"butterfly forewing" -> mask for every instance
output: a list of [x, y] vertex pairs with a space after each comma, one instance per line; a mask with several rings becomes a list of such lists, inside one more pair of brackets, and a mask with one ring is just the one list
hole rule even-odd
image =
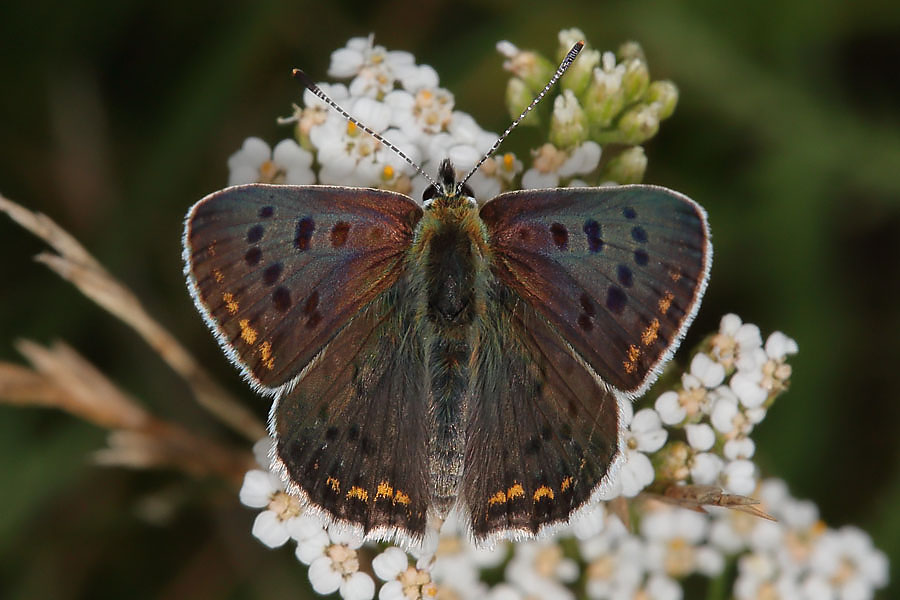
[[363, 533], [389, 537], [398, 528], [405, 536], [414, 539], [424, 536], [430, 492], [427, 473], [426, 375], [422, 339], [415, 333], [414, 306], [400, 297], [403, 280], [355, 317], [323, 350], [293, 389], [280, 397], [272, 408], [271, 429], [276, 439], [276, 457], [291, 490], [334, 518], [361, 529]]
[[683, 195], [656, 186], [636, 185], [617, 187], [519, 191], [503, 194], [484, 205], [479, 214], [488, 227], [494, 274], [547, 319], [590, 366], [609, 384], [628, 394], [639, 394], [651, 384], [660, 364], [672, 353], [695, 313], [704, 290], [711, 261], [711, 248], [705, 213], [701, 207]]
[[619, 413], [616, 395], [597, 379], [545, 319], [502, 283], [495, 283], [479, 333], [472, 381], [462, 494], [474, 537], [480, 541], [496, 536], [534, 535], [546, 526], [566, 521], [574, 510], [583, 505], [606, 480], [608, 472], [619, 456]]
[[190, 210], [186, 222], [184, 249], [189, 286], [197, 304], [227, 354], [238, 364], [247, 378], [259, 388], [271, 392], [294, 381], [303, 368], [351, 317], [396, 281], [402, 269], [401, 259], [411, 243], [414, 226], [423, 212], [409, 197], [389, 191], [322, 186], [283, 186], [252, 184], [228, 188], [204, 198]]

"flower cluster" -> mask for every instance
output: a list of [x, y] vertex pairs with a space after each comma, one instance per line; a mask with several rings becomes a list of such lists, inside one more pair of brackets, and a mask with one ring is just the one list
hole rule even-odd
[[[787, 360], [798, 351], [797, 343], [778, 331], [764, 339], [758, 327], [727, 314], [672, 385], [625, 408], [625, 461], [602, 500], [583, 511], [551, 537], [484, 548], [474, 547], [452, 514], [434, 544], [412, 551], [365, 541], [305, 510], [269, 469], [268, 438], [256, 447], [260, 468], [247, 472], [240, 495], [241, 503], [259, 510], [251, 533], [272, 549], [292, 542], [316, 592], [355, 599], [472, 598], [515, 600], [527, 598], [682, 598], [685, 577], [721, 577], [730, 561], [736, 563], [735, 598], [866, 598], [887, 582], [887, 561], [864, 532], [854, 528], [830, 529], [820, 521], [814, 504], [791, 498], [783, 481], [760, 478], [751, 434], [789, 384], [791, 368]], [[548, 112], [534, 111], [523, 123], [543, 128], [547, 142], [532, 152], [529, 169], [511, 152], [489, 158], [469, 182], [482, 201], [509, 189], [639, 182], [647, 162], [641, 144], [655, 134], [661, 121], [673, 113], [678, 93], [672, 82], [651, 80], [640, 46], [628, 42], [615, 54], [586, 48], [564, 77]], [[329, 76], [350, 82], [318, 85], [339, 104], [430, 172], [447, 156], [462, 173], [471, 168], [498, 137], [481, 129], [472, 117], [454, 108], [454, 100], [431, 67], [416, 64], [411, 54], [383, 49], [370, 38], [355, 38], [332, 55]], [[264, 141], [250, 137], [229, 161], [229, 182], [317, 183], [381, 187], [420, 198], [427, 181], [393, 151], [309, 93], [286, 122], [294, 125], [294, 138], [281, 141], [272, 151]], [[548, 80], [556, 63], [503, 41], [497, 45], [513, 75], [506, 90], [509, 110], [516, 117]], [[561, 56], [584, 35], [576, 29], [559, 33]]]

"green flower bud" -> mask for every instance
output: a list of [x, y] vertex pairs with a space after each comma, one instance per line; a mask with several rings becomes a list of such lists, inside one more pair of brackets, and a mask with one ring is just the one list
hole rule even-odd
[[600, 63], [601, 53], [597, 50], [589, 49], [584, 49], [560, 80], [560, 87], [565, 90], [570, 90], [577, 96], [581, 97], [587, 88], [591, 81], [594, 68]]
[[647, 164], [647, 158], [642, 146], [634, 146], [625, 150], [608, 161], [604, 167], [601, 174], [600, 181], [611, 181], [622, 185], [641, 182], [645, 173]]
[[642, 104], [630, 109], [623, 114], [618, 124], [618, 129], [620, 133], [622, 143], [633, 145], [639, 144], [654, 136], [658, 132], [659, 126], [659, 118], [657, 114], [657, 109], [655, 104], [648, 105]]
[[588, 129], [587, 118], [576, 97], [571, 90], [566, 90], [555, 98], [549, 134], [549, 141], [559, 148], [571, 148], [586, 140], [588, 136]]
[[625, 75], [623, 75], [622, 82], [626, 105], [640, 100], [648, 89], [650, 82], [650, 78], [646, 63], [638, 59], [629, 59], [626, 63]]
[[[512, 119], [518, 118], [521, 113], [531, 102], [534, 96], [524, 81], [516, 77], [511, 77], [507, 84], [505, 99], [507, 108]], [[527, 117], [522, 121], [521, 125], [534, 126], [540, 124], [540, 119], [536, 111], [531, 111]]]
[[603, 56], [603, 68], [598, 67], [594, 69], [591, 81], [584, 95], [583, 101], [585, 112], [592, 127], [608, 128], [624, 107], [625, 103], [624, 91], [622, 85], [622, 80], [625, 70], [623, 65], [616, 65], [614, 59], [609, 52]]
[[619, 48], [617, 55], [621, 62], [626, 62], [630, 60], [639, 60], [646, 65], [646, 58], [643, 50], [639, 43], [634, 41], [624, 42]]
[[673, 114], [678, 101], [679, 92], [677, 86], [672, 82], [667, 80], [653, 81], [648, 88], [646, 96], [646, 101], [658, 105], [657, 109], [657, 113], [659, 120], [664, 120]]

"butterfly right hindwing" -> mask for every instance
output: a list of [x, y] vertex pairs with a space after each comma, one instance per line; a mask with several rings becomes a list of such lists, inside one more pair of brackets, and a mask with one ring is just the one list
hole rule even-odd
[[543, 527], [566, 521], [572, 512], [586, 503], [598, 488], [605, 484], [620, 455], [618, 398], [593, 374], [545, 319], [501, 282], [493, 286], [477, 339], [471, 385], [470, 412], [466, 433], [465, 467], [461, 494], [476, 542], [513, 533], [527, 536], [539, 533]]

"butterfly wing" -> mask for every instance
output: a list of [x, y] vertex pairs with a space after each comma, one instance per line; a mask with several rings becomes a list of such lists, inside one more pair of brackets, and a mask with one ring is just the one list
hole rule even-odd
[[479, 214], [488, 227], [494, 274], [549, 321], [603, 380], [629, 395], [639, 395], [651, 385], [660, 367], [677, 346], [697, 310], [706, 284], [712, 253], [705, 211], [689, 198], [664, 188], [644, 185], [603, 188], [577, 188], [517, 191], [500, 195], [483, 206]]
[[256, 389], [272, 394], [294, 382], [302, 369], [352, 316], [395, 282], [402, 271], [402, 256], [411, 243], [414, 227], [423, 212], [410, 198], [390, 191], [322, 186], [286, 186], [251, 184], [231, 187], [210, 195], [195, 204], [187, 214], [184, 238], [185, 271], [193, 299], [228, 356]]
[[426, 374], [422, 338], [415, 334], [414, 303], [404, 296], [404, 279], [354, 318], [317, 356], [294, 388], [276, 400], [270, 418], [270, 430], [275, 438], [276, 462], [292, 492], [332, 518], [369, 536], [418, 540], [424, 535], [430, 490], [427, 473]]
[[491, 292], [476, 347], [471, 392], [462, 492], [473, 535], [478, 542], [500, 537], [538, 534], [543, 527], [566, 521], [572, 512], [589, 500], [607, 481], [621, 455], [619, 433], [620, 412], [617, 395], [599, 380], [541, 315], [502, 283], [496, 282]]

